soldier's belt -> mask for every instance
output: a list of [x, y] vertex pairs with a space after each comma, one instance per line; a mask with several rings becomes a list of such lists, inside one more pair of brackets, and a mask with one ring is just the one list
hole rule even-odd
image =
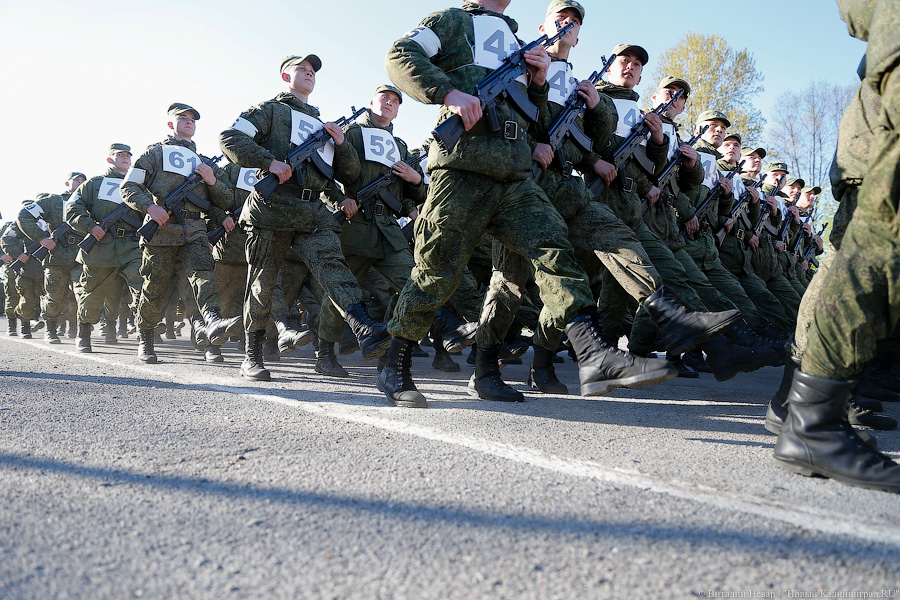
[[509, 120], [502, 123], [499, 131], [491, 132], [486, 119], [481, 119], [465, 134], [492, 137], [498, 137], [513, 141], [526, 141], [527, 137], [524, 128], [520, 126], [517, 121]]
[[561, 168], [555, 162], [551, 162], [551, 165], [546, 169], [560, 174], [564, 176], [564, 177], [568, 177], [572, 175], [574, 169], [574, 165], [570, 161], [566, 161], [565, 166]]
[[742, 228], [733, 228], [731, 234], [735, 236], [738, 240], [743, 241], [745, 240], [746, 232], [746, 230]]
[[711, 234], [713, 233], [712, 228], [710, 224], [707, 220], [705, 220], [701, 223], [700, 227], [700, 231], [704, 233]]
[[202, 214], [198, 211], [182, 210], [182, 214], [184, 219], [200, 219]]
[[80, 236], [76, 233], [68, 233], [59, 240], [62, 246], [65, 247], [72, 245], [78, 244], [81, 240], [83, 236]]
[[133, 240], [137, 240], [137, 235], [135, 231], [128, 230], [122, 227], [120, 227], [109, 231], [115, 239], [122, 238], [129, 238]]
[[393, 211], [386, 205], [381, 202], [378, 202], [374, 204], [373, 213], [376, 215], [392, 215]]
[[618, 178], [622, 188], [626, 193], [630, 193], [634, 192], [636, 186], [633, 178], [622, 176]]

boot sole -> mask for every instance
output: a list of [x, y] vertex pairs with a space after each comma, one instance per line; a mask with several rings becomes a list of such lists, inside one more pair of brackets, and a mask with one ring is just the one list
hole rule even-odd
[[498, 402], [517, 403], [521, 402], [525, 402], [524, 395], [520, 397], [512, 398], [494, 398], [486, 397], [482, 396], [478, 390], [471, 388], [467, 387], [467, 393], [471, 396], [476, 397], [482, 400]]
[[775, 435], [779, 435], [781, 431], [782, 424], [780, 423], [766, 418], [764, 428], [769, 432]]
[[242, 377], [251, 381], [271, 381], [271, 374], [267, 372], [265, 375], [261, 375], [253, 376], [241, 372], [241, 377]]
[[[220, 335], [208, 340], [209, 344], [218, 346], [224, 344], [232, 336], [243, 330], [243, 323], [241, 319], [228, 328]], [[198, 340], [199, 342], [199, 335]]]
[[526, 382], [529, 387], [540, 392], [545, 394], [556, 395], [569, 395], [568, 387], [561, 383], [560, 384], [561, 387], [555, 390], [551, 389], [544, 389], [531, 378], [530, 374]]
[[156, 364], [159, 360], [155, 357], [151, 358], [139, 358], [140, 361], [146, 364]]
[[582, 396], [593, 396], [606, 395], [618, 388], [622, 388], [633, 389], [652, 385], [664, 382], [677, 377], [677, 369], [670, 369], [662, 371], [632, 376], [625, 378], [606, 380], [598, 382], [592, 382], [581, 385], [581, 392]]
[[387, 336], [385, 339], [373, 347], [369, 347], [362, 351], [362, 355], [365, 360], [371, 360], [379, 358], [386, 353], [391, 344], [391, 336]]
[[807, 464], [777, 457], [775, 457], [776, 465], [783, 469], [793, 473], [808, 477], [822, 477], [830, 479], [846, 485], [894, 493], [900, 493], [900, 482], [892, 483], [880, 483], [846, 477], [841, 474], [831, 472], [826, 469], [813, 467]]

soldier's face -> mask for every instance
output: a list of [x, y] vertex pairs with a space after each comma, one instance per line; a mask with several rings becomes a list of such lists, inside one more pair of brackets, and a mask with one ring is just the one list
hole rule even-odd
[[66, 182], [66, 186], [69, 191], [74, 191], [87, 180], [84, 177], [78, 176]]
[[617, 56], [615, 60], [607, 71], [609, 83], [631, 89], [640, 83], [642, 68], [642, 63], [636, 56], [624, 53]]
[[791, 185], [787, 191], [788, 195], [792, 202], [796, 202], [799, 199], [802, 188], [799, 182]]
[[184, 113], [177, 115], [176, 119], [168, 124], [170, 128], [174, 131], [175, 135], [181, 137], [189, 139], [192, 138], [195, 132], [195, 121], [193, 117], [190, 113]]
[[727, 129], [728, 128], [725, 122], [718, 119], [700, 122], [699, 126], [702, 130], [703, 125], [707, 125], [708, 127], [702, 138], [715, 148], [719, 148], [723, 144]]
[[113, 166], [113, 168], [122, 173], [126, 172], [131, 167], [132, 161], [132, 154], [129, 152], [120, 151], [113, 156], [108, 158], [108, 162]]
[[574, 9], [565, 9], [565, 10], [547, 15], [544, 22], [539, 28], [540, 32], [551, 37], [557, 33], [556, 23], [559, 22], [560, 26], [564, 27], [570, 23], [574, 26], [561, 40], [569, 47], [573, 47], [577, 44], [581, 23], [579, 19], [578, 14]]
[[304, 61], [299, 64], [288, 67], [285, 73], [288, 77], [288, 84], [291, 89], [302, 94], [309, 95], [314, 89], [316, 81], [316, 73], [312, 66], [308, 62]]
[[802, 193], [797, 203], [798, 208], [805, 210], [811, 209], [815, 203], [816, 199], [815, 195], [812, 190]]
[[727, 138], [722, 144], [719, 149], [724, 158], [727, 162], [734, 163], [739, 155], [741, 144], [734, 138]]
[[[783, 181], [782, 177], [786, 177], [787, 173], [784, 171], [779, 170], [775, 171], [771, 171], [766, 174], [765, 184], [766, 183], [770, 185], [777, 186]], [[790, 191], [788, 191], [788, 195], [790, 196]]]
[[390, 122], [396, 118], [399, 109], [400, 101], [395, 93], [384, 91], [377, 94], [370, 103], [371, 110], [375, 114]]
[[[678, 86], [669, 86], [656, 91], [652, 97], [654, 108], [665, 104], [670, 101], [679, 90]], [[669, 108], [666, 112], [666, 116], [673, 119], [683, 112], [686, 104], [686, 100], [683, 93]]]
[[744, 168], [745, 172], [752, 173], [758, 173], [761, 169], [761, 159], [757, 153], [755, 152], [750, 154], [743, 157], [745, 164]]

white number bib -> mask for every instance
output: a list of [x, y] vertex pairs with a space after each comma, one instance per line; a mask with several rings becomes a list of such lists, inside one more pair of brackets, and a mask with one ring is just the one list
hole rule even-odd
[[162, 145], [163, 154], [162, 159], [164, 171], [181, 174], [188, 177], [201, 164], [201, 160], [199, 156], [189, 149], [181, 146], [167, 145]]
[[679, 146], [675, 126], [667, 123], [663, 123], [663, 133], [668, 136], [668, 142], [669, 144], [667, 157], [670, 161], [677, 151]]
[[362, 127], [361, 130], [363, 142], [365, 150], [365, 160], [379, 163], [384, 165], [390, 167], [401, 160], [399, 149], [397, 144], [391, 133], [383, 129]]
[[121, 204], [123, 200], [120, 193], [120, 185], [123, 180], [109, 177], [104, 177], [100, 184], [97, 196], [98, 200], [105, 200], [117, 204]]
[[746, 189], [740, 177], [740, 173], [731, 178], [732, 184], [732, 194], [737, 201]]
[[618, 115], [618, 122], [615, 134], [621, 137], [627, 137], [631, 132], [632, 128], [643, 120], [640, 110], [636, 101], [624, 99], [613, 99]]
[[504, 60], [513, 52], [519, 49], [519, 44], [509, 27], [506, 21], [499, 17], [484, 15], [472, 15], [475, 39], [474, 56], [474, 64], [491, 69], [498, 69]]
[[718, 180], [718, 171], [716, 167], [716, 163], [717, 159], [714, 155], [698, 151], [698, 157], [704, 170], [704, 178], [703, 185], [712, 190]]
[[[292, 123], [291, 136], [291, 142], [298, 146], [304, 142], [314, 133], [322, 129], [323, 123], [316, 118], [296, 110], [291, 110]], [[333, 165], [334, 149], [333, 140], [329, 140], [318, 152], [329, 166]]]
[[565, 105], [568, 98], [574, 90], [577, 84], [577, 80], [572, 75], [570, 65], [565, 61], [552, 61], [547, 74], [547, 82], [549, 85], [548, 100], [559, 105]]
[[259, 180], [256, 176], [256, 170], [251, 168], [241, 168], [236, 183], [236, 188], [250, 192], [254, 191], [254, 187]]

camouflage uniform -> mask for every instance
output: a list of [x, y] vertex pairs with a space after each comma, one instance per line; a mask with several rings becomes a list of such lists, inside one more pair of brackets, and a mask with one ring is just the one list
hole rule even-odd
[[[11, 310], [13, 314], [24, 320], [34, 320], [36, 315], [36, 308], [40, 294], [43, 271], [41, 264], [35, 260], [28, 260], [17, 275], [9, 266], [5, 267], [8, 284], [14, 286], [14, 291], [7, 294], [7, 316]], [[14, 260], [25, 251], [27, 244], [25, 236], [21, 233], [16, 223], [12, 223], [3, 234], [0, 240], [0, 249]]]
[[[775, 239], [782, 225], [783, 218], [778, 210], [774, 213], [768, 216], [759, 237], [759, 245], [757, 249], [751, 252], [751, 265], [756, 273], [765, 283], [770, 292], [777, 298], [784, 312], [792, 323], [796, 323], [796, 318], [800, 302], [800, 296], [785, 276], [782, 264], [775, 249]], [[766, 184], [762, 186], [761, 191], [763, 195], [770, 194], [774, 186]]]
[[[16, 319], [16, 309], [20, 299], [19, 293], [16, 289], [16, 273], [5, 265], [2, 266], [4, 278], [3, 286], [4, 296], [4, 312], [8, 320]], [[8, 254], [4, 248], [3, 238], [14, 226], [14, 222], [10, 221], [5, 223], [0, 231], [0, 253]], [[9, 254], [14, 261], [17, 255]]]
[[[213, 257], [215, 261], [216, 284], [219, 295], [220, 308], [224, 317], [241, 314], [246, 286], [247, 272], [246, 247], [247, 233], [237, 224], [231, 232], [227, 232], [213, 248]], [[234, 203], [226, 212], [226, 216], [233, 216], [244, 205], [257, 180], [255, 170], [241, 167], [232, 163], [225, 165], [226, 180], [234, 187]], [[222, 224], [210, 222], [210, 228]]]

